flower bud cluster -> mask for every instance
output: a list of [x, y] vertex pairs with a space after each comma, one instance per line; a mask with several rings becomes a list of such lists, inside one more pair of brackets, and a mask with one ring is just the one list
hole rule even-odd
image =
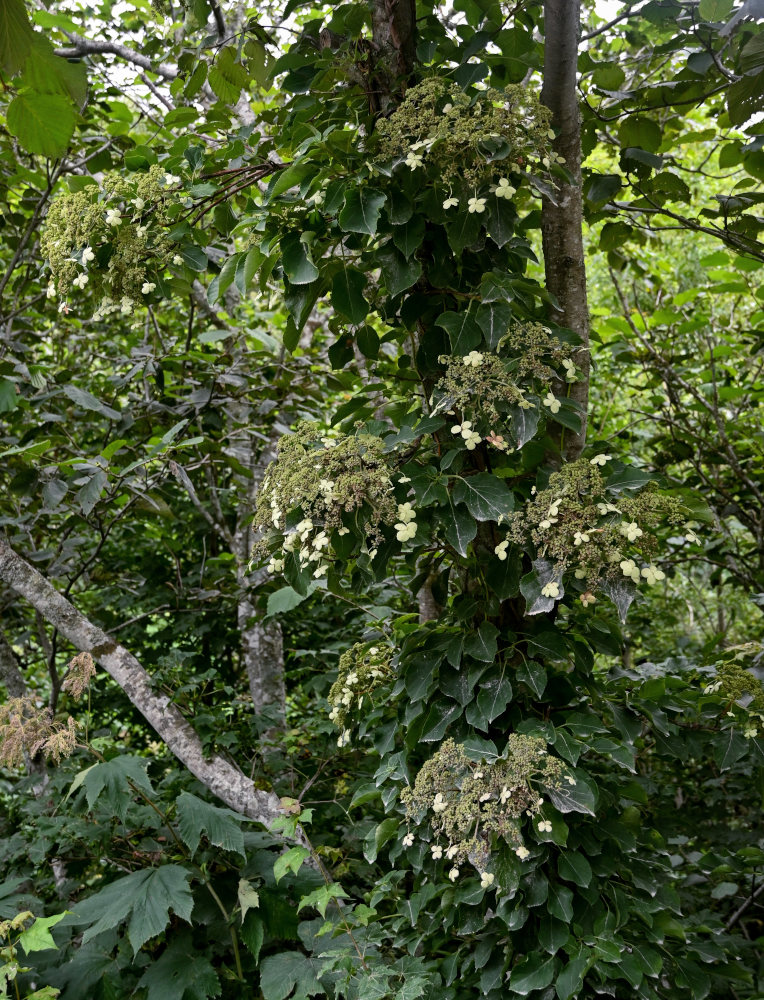
[[472, 194], [463, 196], [465, 207], [469, 213], [484, 213], [488, 194], [511, 200], [528, 164], [532, 164], [535, 170], [547, 170], [556, 162], [565, 162], [552, 149], [554, 134], [550, 129], [550, 113], [527, 88], [511, 85], [501, 90], [492, 88], [468, 93], [454, 82], [438, 77], [430, 77], [407, 91], [405, 99], [390, 117], [379, 119], [375, 130], [380, 139], [378, 160], [403, 162], [407, 169], [414, 171], [431, 167], [437, 170], [438, 179], [448, 185], [444, 206], [447, 211], [460, 203], [451, 186], [459, 179]]
[[[536, 556], [551, 559], [558, 574], [570, 569], [583, 590], [579, 598], [584, 608], [596, 602], [594, 591], [605, 583], [624, 579], [653, 586], [666, 578], [664, 573], [653, 560], [659, 546], [655, 529], [662, 524], [683, 523], [687, 512], [677, 498], [664, 496], [648, 487], [636, 496], [618, 495], [607, 488], [602, 469], [611, 459], [610, 455], [601, 454], [569, 464], [550, 477], [548, 488], [534, 494], [524, 509], [507, 515], [509, 530], [506, 540], [521, 545], [532, 543]], [[551, 582], [543, 595], [555, 598], [560, 596], [560, 587]], [[502, 558], [497, 545], [496, 554]]]
[[764, 684], [737, 660], [761, 655], [764, 650], [764, 644], [757, 642], [749, 642], [737, 647], [733, 647], [726, 652], [734, 658], [717, 665], [715, 680], [705, 686], [704, 694], [718, 694], [734, 705], [737, 710], [744, 713], [743, 735], [750, 739], [764, 734]]
[[280, 439], [277, 459], [267, 469], [258, 496], [255, 521], [263, 535], [255, 550], [255, 556], [271, 556], [269, 571], [282, 572], [287, 557], [293, 553], [302, 569], [312, 567], [315, 579], [325, 575], [334, 557], [331, 537], [335, 531], [339, 537], [349, 533], [351, 526], [370, 540], [369, 556], [375, 554], [382, 525], [395, 525], [398, 540], [412, 539], [416, 531], [415, 513], [410, 504], [398, 504], [393, 493], [392, 473], [381, 438], [367, 434], [326, 436], [316, 424], [301, 422], [293, 433]]
[[329, 719], [337, 725], [341, 732], [337, 745], [344, 746], [351, 740], [351, 721], [353, 714], [361, 712], [365, 704], [371, 704], [374, 690], [388, 683], [394, 677], [394, 671], [391, 666], [392, 650], [389, 646], [381, 644], [362, 644], [358, 643], [342, 654], [339, 662], [337, 679], [330, 690], [328, 700], [331, 707]]
[[536, 816], [544, 802], [535, 785], [558, 788], [564, 781], [564, 766], [562, 761], [549, 755], [543, 740], [531, 735], [510, 734], [504, 755], [490, 762], [470, 760], [463, 746], [449, 738], [419, 772], [412, 787], [404, 790], [401, 798], [410, 826], [427, 823], [434, 839], [430, 850], [435, 859], [446, 858], [453, 866], [449, 877], [458, 878], [458, 864], [468, 861], [476, 867], [483, 878], [495, 839], [500, 838], [507, 842], [521, 858], [529, 856], [521, 832], [523, 816]]
[[116, 173], [105, 173], [100, 187], [91, 184], [80, 190], [61, 194], [51, 205], [41, 236], [41, 248], [52, 273], [47, 289], [48, 297], [60, 299], [60, 311], [68, 311], [67, 297], [81, 292], [88, 286], [102, 297], [94, 319], [115, 313], [131, 314], [136, 306], [141, 306], [156, 288], [156, 277], [171, 263], [181, 262], [164, 230], [170, 220], [168, 209], [168, 176], [161, 166], [153, 165], [147, 172], [129, 180]]

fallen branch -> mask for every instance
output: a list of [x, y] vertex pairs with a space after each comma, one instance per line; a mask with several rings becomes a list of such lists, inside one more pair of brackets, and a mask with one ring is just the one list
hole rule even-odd
[[172, 752], [205, 787], [233, 810], [268, 827], [282, 814], [281, 804], [275, 793], [256, 789], [253, 782], [231, 762], [215, 754], [205, 757], [199, 736], [170, 698], [152, 689], [149, 675], [133, 655], [85, 617], [34, 568], [13, 550], [6, 539], [0, 535], [0, 581], [28, 601], [53, 627], [79, 650], [89, 652], [116, 682]]

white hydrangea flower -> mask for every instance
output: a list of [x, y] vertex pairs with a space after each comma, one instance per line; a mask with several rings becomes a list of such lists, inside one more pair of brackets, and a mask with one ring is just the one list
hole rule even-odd
[[401, 476], [397, 479], [399, 484], [403, 484], [411, 482], [411, 481], [410, 477], [405, 476]]
[[404, 164], [413, 170], [423, 167], [423, 155], [412, 150], [407, 155]]
[[603, 516], [608, 513], [620, 513], [619, 509], [616, 506], [609, 502], [600, 502], [596, 505], [599, 512]]
[[457, 867], [453, 867], [450, 871], [448, 878], [454, 883], [459, 876], [460, 872]]
[[480, 367], [483, 363], [483, 354], [475, 350], [471, 350], [468, 355], [463, 358], [463, 364], [467, 367]]
[[401, 542], [405, 542], [414, 538], [417, 531], [417, 525], [415, 521], [412, 521], [407, 523], [399, 522], [395, 524], [396, 534], [397, 540]]
[[449, 861], [454, 858], [458, 852], [458, 847], [452, 845], [447, 849], [446, 853], [446, 857]]
[[560, 593], [559, 586], [556, 582], [552, 581], [546, 584], [541, 590], [541, 595], [550, 598], [558, 598]]
[[503, 806], [511, 797], [512, 792], [504, 785], [500, 794], [500, 801]]
[[345, 535], [349, 533], [349, 529], [344, 526], [338, 529], [337, 528], [337, 533], [340, 537], [344, 537]]
[[641, 575], [646, 581], [649, 586], [651, 586], [665, 579], [665, 573], [657, 567], [652, 564], [641, 569]]
[[503, 198], [508, 200], [512, 198], [516, 192], [516, 190], [511, 184], [507, 177], [501, 177], [494, 191], [496, 197]]
[[484, 213], [486, 204], [486, 199], [475, 196], [468, 199], [468, 212], [471, 214], [480, 214]]
[[172, 186], [180, 184], [181, 178], [177, 175], [172, 174], [168, 172], [164, 176], [164, 181], [167, 186]]
[[631, 579], [636, 583], [640, 582], [640, 571], [633, 559], [628, 559], [620, 562], [619, 564], [624, 576]]
[[541, 820], [538, 824], [538, 828], [539, 832], [544, 833], [552, 833], [552, 823], [548, 820]]
[[521, 847], [516, 848], [515, 853], [520, 860], [524, 860], [528, 858], [531, 852], [523, 845], [519, 846]]
[[685, 540], [691, 543], [696, 544], [700, 544], [700, 539], [694, 530], [688, 526], [686, 529], [686, 532], [684, 536]]
[[120, 211], [117, 209], [109, 209], [106, 213], [106, 224], [111, 227], [118, 227], [121, 223], [122, 219]]
[[550, 409], [552, 414], [558, 413], [561, 408], [561, 403], [550, 390], [542, 401], [543, 405]]
[[573, 382], [577, 380], [576, 366], [571, 359], [563, 359], [562, 364], [566, 373], [566, 381]]
[[756, 738], [758, 734], [758, 730], [755, 724], [749, 723], [746, 727], [743, 732], [743, 736], [747, 739], [751, 739]]
[[447, 807], [448, 804], [444, 797], [441, 793], [436, 793], [433, 803], [433, 812], [438, 813], [443, 812]]
[[584, 579], [587, 574], [585, 570], [581, 568], [577, 568], [574, 572], [575, 579]]
[[565, 775], [565, 779], [570, 786], [574, 786], [577, 784], [576, 779], [569, 775]]
[[146, 281], [142, 286], [141, 290], [144, 295], [150, 294], [152, 292], [156, 289], [156, 283]]
[[475, 449], [480, 442], [482, 437], [478, 433], [473, 431], [465, 438], [465, 445], [467, 449], [471, 451]]
[[590, 460], [590, 464], [593, 465], [604, 466], [607, 462], [611, 460], [612, 456], [613, 455], [602, 453], [595, 456]]
[[437, 844], [431, 845], [431, 855], [434, 860], [440, 860], [443, 855], [443, 847]]
[[183, 266], [184, 262], [183, 257], [179, 254], [174, 254], [172, 261], [173, 265], [178, 267]]
[[643, 535], [643, 531], [639, 527], [637, 523], [632, 521], [633, 522], [625, 522], [621, 524], [620, 529], [621, 534], [625, 536], [630, 542], [634, 542], [635, 540]]
[[141, 197], [139, 196], [132, 200], [132, 203], [136, 209], [136, 210], [141, 211], [145, 207], [146, 201]]
[[596, 602], [596, 598], [592, 592], [588, 591], [582, 594], [581, 594], [579, 599], [582, 605], [586, 607]]
[[78, 275], [73, 279], [72, 284], [80, 289], [84, 289], [88, 282], [89, 278], [87, 274], [83, 273]]
[[86, 246], [82, 252], [82, 264], [85, 265], [95, 260], [95, 254], [90, 246]]
[[349, 729], [345, 729], [340, 736], [337, 741], [337, 746], [341, 748], [349, 744], [351, 740], [351, 732]]
[[448, 210], [458, 206], [458, 198], [451, 196], [444, 200], [443, 205], [443, 210]]
[[410, 502], [406, 502], [402, 504], [398, 504], [398, 515], [399, 520], [406, 524], [414, 520], [416, 516], [416, 514]]
[[321, 565], [319, 565], [313, 573], [313, 578], [318, 579], [326, 575], [328, 571], [328, 567], [325, 563]]
[[459, 424], [456, 424], [451, 427], [451, 433], [455, 435], [459, 434], [466, 439], [470, 434], [472, 426], [472, 421], [465, 420]]
[[509, 544], [509, 540], [504, 540], [494, 547], [494, 552], [500, 561], [505, 561], [507, 558], [507, 551]]
[[403, 838], [402, 843], [404, 847], [408, 848], [413, 846], [414, 840], [414, 835], [409, 831]]
[[495, 877], [492, 873], [486, 872], [481, 872], [481, 888], [486, 889], [490, 888], [493, 885]]
[[284, 565], [284, 560], [275, 557], [271, 557], [267, 567], [268, 572], [274, 574], [283, 571]]
[[590, 535], [586, 532], [576, 531], [574, 534], [574, 546], [579, 546], [590, 541]]
[[368, 553], [369, 559], [372, 562], [378, 553], [378, 548], [374, 547], [374, 548], [370, 549]]

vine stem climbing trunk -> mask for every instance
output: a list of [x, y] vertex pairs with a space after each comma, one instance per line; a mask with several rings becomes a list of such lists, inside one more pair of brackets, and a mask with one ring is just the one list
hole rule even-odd
[[[541, 100], [552, 113], [552, 125], [556, 133], [554, 149], [564, 160], [571, 182], [559, 182], [554, 199], [544, 197], [542, 201], [542, 238], [546, 285], [558, 302], [552, 309], [550, 318], [560, 326], [573, 330], [581, 338], [582, 347], [576, 359], [584, 377], [570, 386], [569, 397], [581, 405], [583, 413], [580, 433], [559, 427], [560, 451], [565, 459], [571, 461], [579, 457], [585, 445], [589, 386], [589, 322], [582, 226], [581, 151], [580, 117], [577, 89], [577, 62], [580, 33], [580, 0], [545, 0], [544, 11], [545, 54]], [[555, 394], [564, 395], [567, 386], [559, 382]]]
[[269, 827], [282, 812], [279, 799], [274, 793], [256, 789], [252, 781], [230, 761], [216, 754], [206, 755], [197, 733], [167, 695], [157, 693], [147, 672], [135, 657], [84, 616], [35, 569], [13, 550], [6, 539], [0, 536], [0, 581], [29, 602], [47, 622], [79, 650], [89, 652], [116, 682], [173, 753], [201, 783], [233, 810]]

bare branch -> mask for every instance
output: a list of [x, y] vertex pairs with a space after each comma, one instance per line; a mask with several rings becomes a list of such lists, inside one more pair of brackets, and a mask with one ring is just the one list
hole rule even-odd
[[177, 69], [167, 64], [155, 64], [146, 56], [122, 44], [109, 41], [91, 40], [75, 35], [68, 35], [72, 42], [72, 46], [55, 49], [56, 54], [68, 59], [92, 55], [105, 54], [114, 55], [147, 71], [169, 80], [174, 79], [177, 75]]

